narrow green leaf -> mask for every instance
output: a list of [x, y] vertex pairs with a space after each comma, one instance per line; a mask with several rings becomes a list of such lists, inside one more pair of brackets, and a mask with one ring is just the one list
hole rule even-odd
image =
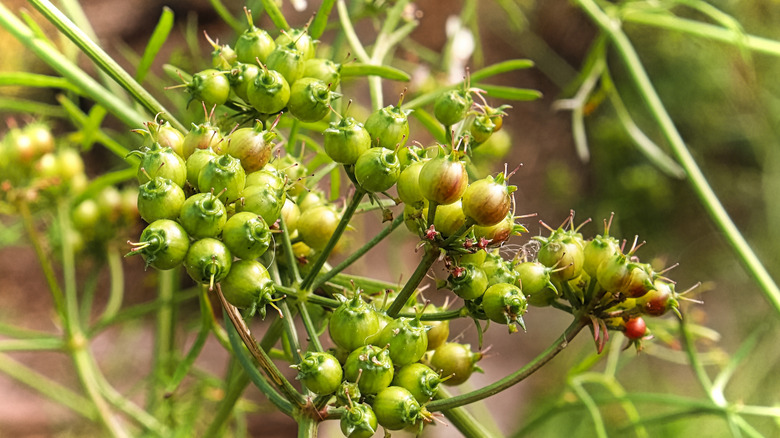
[[277, 5], [275, 1], [271, 0], [262, 0], [261, 2], [269, 17], [277, 28], [281, 30], [289, 30], [290, 27], [285, 18], [283, 14]]
[[[132, 97], [152, 114], [165, 113], [171, 124], [178, 129], [183, 131], [185, 127], [173, 117], [171, 112], [164, 107], [144, 88], [136, 81], [115, 61], [48, 0], [30, 0], [34, 7], [78, 47], [102, 70], [129, 92]], [[101, 94], [106, 93], [110, 96], [99, 96], [96, 100], [101, 101], [109, 98], [120, 100], [103, 89]], [[140, 126], [144, 121], [128, 123], [132, 126]], [[116, 113], [111, 106], [106, 107]], [[116, 114], [120, 117], [124, 114]]]
[[340, 72], [341, 77], [368, 76], [377, 76], [393, 80], [408, 82], [411, 78], [407, 73], [399, 69], [393, 67], [381, 65], [373, 65], [362, 63], [354, 62], [348, 64], [342, 65]]
[[337, 0], [324, 0], [317, 12], [309, 28], [309, 34], [312, 38], [317, 39], [321, 36], [325, 29], [328, 21], [328, 18], [336, 1]]
[[4, 98], [0, 97], [0, 112], [7, 113], [27, 113], [39, 116], [53, 117], [62, 118], [66, 116], [65, 112], [57, 106], [24, 99]]
[[536, 90], [504, 86], [484, 84], [476, 84], [475, 86], [487, 92], [491, 97], [510, 100], [525, 101], [529, 101], [538, 99], [542, 97], [542, 93]]
[[111, 111], [117, 118], [128, 125], [140, 126], [146, 118], [128, 104], [111, 93], [51, 45], [47, 39], [38, 37], [36, 33], [19, 20], [19, 19], [0, 2], [0, 25], [8, 31], [24, 45], [29, 51], [33, 53], [82, 91], [84, 95], [88, 96]]
[[419, 121], [424, 126], [437, 142], [442, 143], [447, 143], [446, 133], [441, 123], [437, 120], [428, 112], [418, 108], [410, 114]]
[[225, 23], [229, 25], [236, 34], [240, 34], [245, 28], [244, 24], [235, 18], [230, 12], [221, 0], [210, 0], [211, 5], [214, 10]]
[[525, 59], [516, 59], [514, 60], [509, 60], [494, 64], [476, 71], [469, 76], [474, 83], [499, 74], [516, 70], [532, 68], [534, 65], [533, 61]]
[[24, 72], [0, 72], [0, 86], [17, 86], [43, 88], [57, 88], [81, 94], [81, 90], [70, 83], [67, 79], [60, 77]]
[[174, 21], [174, 16], [173, 12], [169, 7], [165, 6], [156, 26], [148, 42], [136, 72], [135, 78], [140, 84], [144, 80], [150, 69], [153, 62], [169, 35], [173, 27]]

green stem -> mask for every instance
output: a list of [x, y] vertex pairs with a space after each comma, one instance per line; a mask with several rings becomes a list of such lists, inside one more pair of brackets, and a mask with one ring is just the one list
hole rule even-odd
[[[452, 409], [442, 410], [442, 414], [448, 419], [451, 424], [461, 432], [463, 436], [477, 438], [488, 438], [496, 436], [490, 431], [478, 420], [463, 407], [457, 407]], [[452, 397], [445, 389], [440, 386], [434, 399], [435, 400], [448, 399]]]
[[739, 414], [780, 418], [780, 407], [764, 406], [756, 406], [736, 404], [725, 406], [718, 406], [709, 401], [668, 394], [644, 393], [628, 393], [623, 395], [624, 399], [635, 402], [660, 404], [660, 405], [681, 407], [690, 409], [705, 410], [716, 412], [723, 412], [727, 409]]
[[0, 109], [5, 113], [13, 112], [14, 113], [28, 113], [34, 115], [35, 117], [56, 118], [66, 118], [67, 116], [63, 109], [55, 105], [47, 104], [25, 99], [11, 98], [0, 97]]
[[103, 321], [115, 317], [122, 305], [124, 294], [124, 273], [122, 263], [122, 258], [118, 251], [115, 247], [109, 247], [106, 251], [107, 262], [109, 270], [110, 282], [109, 297], [105, 309], [100, 317], [99, 321]]
[[285, 18], [282, 12], [277, 5], [275, 1], [271, 0], [260, 0], [267, 14], [274, 24], [278, 29], [288, 31], [290, 27]]
[[[177, 269], [158, 272], [158, 285], [157, 289], [158, 299], [162, 304], [157, 308], [153, 366], [152, 377], [154, 382], [167, 382], [170, 371], [171, 360], [174, 347], [174, 335], [175, 313], [172, 301], [176, 290]], [[147, 404], [147, 410], [151, 412], [155, 410], [162, 399], [159, 385], [153, 383], [149, 388]]]
[[212, 7], [217, 14], [236, 34], [240, 34], [244, 29], [244, 24], [235, 18], [223, 3], [221, 0], [209, 0]]
[[349, 16], [349, 12], [345, 0], [338, 0], [337, 4], [337, 8], [342, 29], [342, 32], [358, 60], [364, 63], [370, 64], [370, 58], [357, 35], [355, 31]]
[[430, 226], [434, 224], [435, 214], [439, 204], [435, 201], [429, 201], [428, 206], [428, 210], [426, 220], [427, 225]]
[[170, 430], [147, 411], [141, 408], [134, 403], [123, 396], [112, 386], [106, 381], [100, 372], [94, 360], [91, 356], [91, 361], [92, 373], [95, 377], [99, 389], [102, 395], [106, 400], [120, 411], [157, 436], [162, 437], [170, 436]]
[[314, 304], [333, 309], [339, 306], [340, 303], [337, 300], [313, 294], [302, 292], [295, 288], [276, 284], [275, 288], [278, 293], [284, 294], [291, 298], [304, 302], [310, 302]]
[[[52, 296], [55, 311], [61, 320], [65, 319], [64, 297], [47, 253], [45, 251], [41, 241], [41, 237], [36, 227], [28, 205], [25, 201], [19, 202], [17, 208], [21, 215], [24, 226], [42, 270]], [[2, 5], [0, 5], [0, 12], [2, 9]], [[68, 239], [61, 239], [64, 241]]]
[[620, 16], [624, 21], [681, 32], [704, 38], [731, 44], [757, 52], [780, 57], [780, 42], [771, 39], [740, 33], [718, 26], [665, 14], [651, 13], [628, 9]]
[[[695, 347], [693, 339], [687, 325], [687, 317], [684, 315], [679, 322], [683, 347], [689, 359], [691, 367], [704, 390], [709, 394], [711, 394], [712, 382], [699, 358], [698, 354]], [[718, 406], [723, 406], [723, 404], [713, 400]]]
[[[641, 417], [634, 404], [629, 400], [625, 400], [626, 393], [625, 389], [621, 386], [613, 375], [594, 373], [584, 373], [571, 380], [580, 385], [589, 382], [595, 383], [600, 385], [607, 389], [616, 399], [621, 399], [620, 403], [630, 423], [634, 425], [634, 429], [635, 435], [639, 438], [646, 438], [648, 434], [644, 426], [640, 424]], [[610, 351], [610, 356], [617, 358], [621, 352], [620, 348], [612, 348]], [[593, 398], [589, 396], [592, 402]], [[614, 347], [615, 341], [612, 342]]]
[[81, 90], [70, 83], [67, 79], [60, 77], [24, 72], [0, 72], [0, 86], [36, 87], [41, 88], [56, 88], [76, 94], [81, 93]]
[[[98, 285], [98, 277], [102, 269], [102, 265], [96, 265], [87, 274], [83, 282], [80, 301], [80, 323], [82, 327], [88, 327], [91, 321], [94, 299]], [[72, 205], [77, 205], [77, 203], [73, 201]]]
[[34, 339], [52, 337], [50, 334], [45, 332], [36, 330], [32, 330], [17, 326], [0, 322], [0, 335], [11, 337], [19, 339]]
[[203, 434], [203, 438], [208, 438], [224, 436], [222, 429], [235, 410], [235, 406], [248, 385], [250, 381], [249, 375], [240, 368], [237, 376], [230, 380], [226, 392], [217, 409], [217, 412], [206, 430]]
[[312, 320], [305, 302], [298, 302], [297, 307], [301, 316], [305, 329], [307, 333], [309, 343], [309, 347], [315, 351], [320, 352], [324, 351], [317, 332]]
[[599, 27], [609, 36], [633, 79], [640, 94], [668, 142], [674, 154], [687, 174], [693, 189], [713, 221], [725, 236], [749, 274], [753, 277], [776, 312], [780, 313], [780, 290], [759, 259], [731, 219], [707, 181], [687, 147], [662, 103], [645, 71], [639, 58], [630, 41], [614, 18], [610, 17], [595, 4], [593, 0], [576, 0]]
[[[85, 14], [80, 4], [77, 0], [60, 0], [60, 4], [65, 12], [74, 22], [74, 26], [81, 30], [88, 38], [96, 41], [97, 37], [91, 24]], [[121, 88], [114, 82], [112, 82], [110, 77], [104, 71], [98, 71], [98, 74], [102, 82], [111, 93], [119, 96], [122, 92]]]
[[0, 372], [33, 389], [48, 398], [84, 417], [93, 421], [97, 421], [98, 417], [94, 406], [87, 399], [48, 377], [29, 368], [25, 365], [16, 361], [4, 354], [0, 354]]
[[[203, 435], [204, 438], [220, 437], [224, 435], [222, 430], [224, 425], [234, 412], [236, 404], [245, 390], [251, 380], [248, 374], [240, 363], [231, 362], [232, 367], [229, 367], [229, 371], [226, 380], [229, 382], [227, 387], [226, 394], [220, 402], [217, 412]], [[283, 330], [280, 319], [276, 319], [271, 325], [265, 334], [259, 345], [264, 351], [268, 351], [278, 338]], [[287, 402], [277, 394], [276, 396], [282, 401]], [[246, 355], [240, 347], [241, 354]], [[233, 356], [234, 360], [238, 355]], [[270, 391], [275, 391], [271, 387]]]
[[573, 339], [587, 324], [586, 318], [581, 318], [577, 317], [572, 323], [557, 340], [544, 351], [525, 366], [517, 371], [494, 383], [473, 391], [446, 399], [436, 400], [428, 404], [427, 407], [430, 411], [437, 411], [449, 409], [460, 406], [467, 405], [494, 395], [516, 384], [525, 379], [551, 360], [568, 346], [569, 341]]
[[397, 205], [395, 201], [391, 199], [380, 199], [379, 202], [372, 201], [361, 203], [358, 207], [356, 213], [361, 213], [373, 211], [393, 207]]
[[599, 410], [596, 404], [582, 385], [576, 379], [572, 381], [570, 386], [580, 400], [585, 406], [593, 421], [595, 429], [596, 436], [600, 438], [605, 438], [608, 436], [604, 422]]
[[[408, 0], [403, 0], [397, 2], [390, 8], [375, 42], [369, 64], [374, 65], [382, 65], [385, 59], [392, 49], [418, 25], [417, 21], [411, 21], [399, 29], [395, 30], [408, 3]], [[382, 78], [378, 76], [369, 76], [368, 81], [373, 111], [381, 109], [384, 105], [383, 100], [383, 95]]]
[[200, 295], [201, 326], [189, 351], [177, 366], [172, 375], [171, 380], [167, 383], [164, 396], [166, 398], [170, 397], [187, 375], [193, 364], [200, 354], [210, 332], [212, 327], [213, 311], [207, 296], [208, 293], [204, 286]]
[[329, 241], [320, 253], [317, 259], [312, 266], [311, 269], [301, 284], [301, 290], [310, 290], [310, 287], [319, 273], [349, 224], [366, 191], [358, 187], [353, 195], [352, 199], [346, 210], [343, 214]]
[[320, 38], [324, 31], [327, 25], [328, 19], [336, 0], [324, 0], [320, 6], [309, 28], [309, 35], [314, 39]]
[[291, 350], [292, 358], [295, 363], [300, 363], [301, 359], [300, 355], [301, 351], [301, 347], [298, 334], [293, 315], [285, 299], [279, 302], [279, 307], [282, 313], [282, 320], [284, 324], [285, 331]]
[[318, 423], [315, 419], [305, 415], [300, 415], [296, 418], [298, 425], [298, 432], [297, 434], [298, 438], [316, 438], [318, 435]]
[[[116, 419], [107, 402], [100, 392], [98, 380], [98, 370], [93, 366], [94, 360], [89, 349], [89, 343], [82, 331], [80, 324], [76, 276], [76, 269], [74, 248], [68, 239], [61, 239], [61, 249], [63, 280], [63, 320], [67, 346], [75, 367], [76, 373], [84, 389], [97, 411], [99, 420], [110, 434], [115, 437], [129, 437], [128, 433]], [[65, 232], [71, 229], [69, 204], [64, 198], [57, 202], [57, 219], [61, 230]]]
[[[130, 150], [106, 134], [102, 129], [98, 129], [94, 134], [94, 141], [100, 143], [119, 158], [124, 160], [132, 165], [134, 171], [139, 159], [129, 154]], [[70, 100], [64, 95], [59, 95], [55, 97], [59, 103], [66, 112], [73, 123], [78, 129], [84, 129], [90, 123], [89, 116], [80, 110], [77, 104]], [[97, 178], [105, 177], [104, 175]]]
[[399, 215], [392, 222], [375, 236], [368, 242], [354, 252], [338, 265], [326, 273], [317, 277], [313, 282], [311, 289], [315, 290], [322, 284], [328, 281], [345, 269], [369, 251], [391, 233], [405, 221], [403, 215]]
[[381, 58], [377, 57], [378, 61], [382, 62], [392, 48], [398, 44], [412, 32], [416, 29], [419, 23], [416, 21], [412, 21], [405, 24], [388, 35], [383, 42], [383, 50], [375, 53], [382, 54]]
[[48, 337], [37, 339], [4, 339], [0, 340], [0, 352], [17, 351], [60, 351], [64, 349], [65, 345], [62, 339], [46, 336]]
[[[684, 179], [686, 175], [685, 172], [676, 161], [664, 152], [649, 138], [644, 133], [636, 124], [632, 118], [617, 90], [613, 87], [608, 94], [613, 107], [618, 118], [627, 132], [641, 152], [661, 170], [669, 176], [679, 179]], [[609, 72], [605, 71], [602, 77], [603, 82], [612, 82], [610, 77]]]
[[86, 345], [81, 344], [74, 347], [71, 354], [78, 377], [91, 402], [95, 407], [97, 411], [99, 420], [107, 430], [110, 435], [114, 437], [129, 437], [130, 435], [123, 428], [114, 416], [106, 400], [100, 392], [98, 383], [95, 376], [90, 353], [86, 350]]
[[[442, 321], [455, 319], [468, 316], [468, 310], [466, 307], [462, 307], [458, 309], [441, 312], [425, 313], [419, 316], [420, 322], [421, 321]], [[398, 317], [415, 318], [419, 317], [415, 313], [402, 313], [397, 314]]]
[[423, 280], [430, 268], [436, 260], [439, 254], [437, 248], [426, 244], [425, 253], [412, 275], [401, 290], [387, 311], [387, 315], [394, 319], [404, 306], [409, 298]]
[[358, 287], [370, 291], [375, 291], [395, 290], [402, 286], [398, 283], [394, 283], [363, 276], [341, 273], [330, 279], [330, 281], [326, 284], [334, 284], [343, 288], [351, 289], [353, 284]]
[[101, 105], [108, 109], [127, 125], [134, 126], [141, 126], [146, 117], [138, 113], [129, 105], [109, 92], [96, 81], [54, 48], [47, 42], [39, 37], [28, 27], [14, 16], [4, 5], [0, 3], [0, 24], [16, 38], [29, 50], [80, 89], [83, 94], [90, 97]]
[[47, 0], [30, 0], [30, 3], [75, 44], [103, 71], [126, 90], [132, 97], [152, 114], [162, 113], [166, 114], [166, 118], [175, 128], [186, 133], [184, 126], [142, 86], [91, 39], [53, 5]]
[[139, 318], [147, 314], [155, 311], [163, 306], [178, 304], [189, 300], [195, 297], [199, 294], [199, 290], [195, 289], [187, 291], [179, 291], [171, 301], [165, 301], [159, 298], [155, 299], [154, 301], [140, 304], [126, 308], [117, 313], [113, 318], [99, 321], [88, 330], [88, 337], [92, 338], [108, 327], [117, 324], [127, 321]]
[[[78, 300], [78, 289], [76, 277], [76, 271], [75, 254], [74, 249], [69, 239], [61, 238], [61, 248], [63, 278], [65, 330], [70, 342], [82, 336], [80, 324]], [[61, 198], [57, 203], [57, 219], [63, 234], [67, 231], [71, 229], [70, 216], [70, 207], [68, 202]]]
[[281, 233], [283, 254], [287, 268], [292, 272], [292, 282], [299, 285], [302, 281], [295, 257], [289, 232], [286, 224], [283, 218], [280, 218]]

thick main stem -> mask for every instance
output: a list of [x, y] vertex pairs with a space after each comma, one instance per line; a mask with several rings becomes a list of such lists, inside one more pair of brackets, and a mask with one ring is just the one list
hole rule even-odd
[[[220, 301], [234, 328], [243, 343], [249, 350], [252, 356], [258, 363], [265, 372], [273, 385], [281, 392], [288, 402], [296, 405], [299, 409], [305, 406], [306, 403], [303, 397], [281, 373], [264, 350], [260, 348], [252, 335], [238, 311], [238, 309], [226, 301], [218, 284], [217, 290]], [[233, 350], [237, 350], [236, 345]], [[240, 351], [234, 351], [238, 354]]]
[[420, 261], [416, 269], [386, 312], [389, 317], [394, 318], [402, 310], [409, 298], [425, 277], [428, 271], [435, 261], [438, 255], [438, 251], [434, 246], [427, 245], [423, 257]]
[[78, 27], [51, 3], [47, 0], [30, 0], [30, 3], [75, 44], [103, 71], [132, 95], [135, 100], [146, 108], [151, 114], [166, 113], [166, 118], [177, 130], [186, 131], [185, 127], [143, 87]]

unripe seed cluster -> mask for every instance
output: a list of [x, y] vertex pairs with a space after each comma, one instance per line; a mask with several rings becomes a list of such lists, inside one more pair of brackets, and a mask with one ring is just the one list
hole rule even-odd
[[[339, 97], [340, 67], [331, 60], [316, 57], [316, 43], [303, 28], [280, 34], [277, 38], [251, 24], [233, 47], [214, 44], [213, 68], [196, 73], [186, 87], [192, 99], [208, 107], [225, 105], [240, 122], [231, 130], [220, 129], [229, 117], [213, 122], [212, 115], [185, 134], [156, 119], [141, 132], [147, 140], [139, 155], [137, 206], [141, 217], [149, 224], [128, 254], [141, 254], [147, 265], [164, 271], [182, 265], [193, 281], [218, 289], [231, 305], [265, 316], [266, 306], [288, 298], [276, 291], [294, 289], [299, 305], [318, 308], [318, 316], [309, 322], [328, 332], [332, 347], [329, 351], [300, 351], [294, 367], [305, 391], [343, 410], [341, 429], [346, 436], [372, 436], [379, 424], [388, 430], [420, 427], [432, 417], [425, 406], [437, 395], [438, 384], [457, 385], [469, 381], [484, 353], [449, 339], [449, 317], [470, 316], [481, 330], [498, 323], [512, 333], [527, 329], [523, 317], [530, 307], [556, 306], [576, 312], [584, 308], [599, 324], [597, 331], [621, 330], [637, 347], [648, 333], [642, 316], [659, 316], [678, 307], [673, 282], [659, 274], [607, 234], [585, 240], [569, 221], [546, 237], [537, 237], [538, 251], [523, 250], [512, 260], [505, 259], [500, 248], [509, 238], [528, 231], [517, 220], [510, 171], [476, 178], [471, 159], [475, 151], [501, 129], [506, 107], [490, 108], [479, 90], [464, 83], [443, 91], [432, 106], [451, 143], [425, 146], [410, 140], [409, 111], [401, 101], [372, 112], [364, 121], [332, 110], [331, 103]], [[303, 155], [290, 138], [301, 125], [322, 127], [304, 142], [315, 145], [317, 166], [325, 163], [353, 184], [356, 200], [366, 195], [387, 220], [394, 220], [386, 198], [403, 205], [403, 221], [425, 251], [442, 259], [448, 274], [437, 281], [438, 288], [451, 291], [449, 299], [464, 306], [455, 315], [421, 302], [417, 295], [405, 295], [400, 317], [396, 301], [387, 306], [388, 295], [366, 299], [360, 288], [337, 275], [320, 284], [315, 280], [333, 268], [325, 263], [330, 253], [344, 244], [340, 232], [348, 228], [343, 209], [306, 178], [318, 175], [305, 169]], [[305, 301], [312, 293], [329, 305]], [[280, 130], [293, 125], [289, 135]]]
[[68, 200], [70, 227], [64, 229], [58, 221], [46, 229], [55, 254], [61, 254], [61, 245], [66, 241], [75, 254], [98, 255], [105, 251], [105, 247], [120, 235], [125, 235], [136, 221], [138, 214], [136, 206], [137, 190], [133, 187], [118, 188], [112, 185], [93, 185], [85, 171], [85, 165], [81, 155], [75, 147], [55, 137], [47, 121], [34, 121], [20, 128], [13, 119], [9, 119], [10, 130], [0, 140], [0, 202], [3, 206], [3, 213], [15, 212], [22, 204], [34, 214], [56, 207], [58, 199]]

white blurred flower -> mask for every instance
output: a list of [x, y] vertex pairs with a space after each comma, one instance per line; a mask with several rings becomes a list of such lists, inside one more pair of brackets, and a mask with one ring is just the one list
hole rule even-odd
[[411, 74], [411, 79], [409, 87], [414, 90], [418, 90], [423, 88], [430, 77], [430, 69], [426, 66], [422, 64], [418, 64], [415, 69]]
[[299, 12], [304, 10], [308, 7], [308, 3], [307, 0], [291, 0], [292, 5], [295, 10]]
[[458, 16], [451, 16], [447, 18], [445, 30], [448, 37], [452, 41], [450, 49], [450, 64], [448, 67], [448, 82], [455, 83], [462, 81], [465, 75], [465, 68], [475, 48], [475, 43], [474, 38], [470, 30], [464, 27]]

